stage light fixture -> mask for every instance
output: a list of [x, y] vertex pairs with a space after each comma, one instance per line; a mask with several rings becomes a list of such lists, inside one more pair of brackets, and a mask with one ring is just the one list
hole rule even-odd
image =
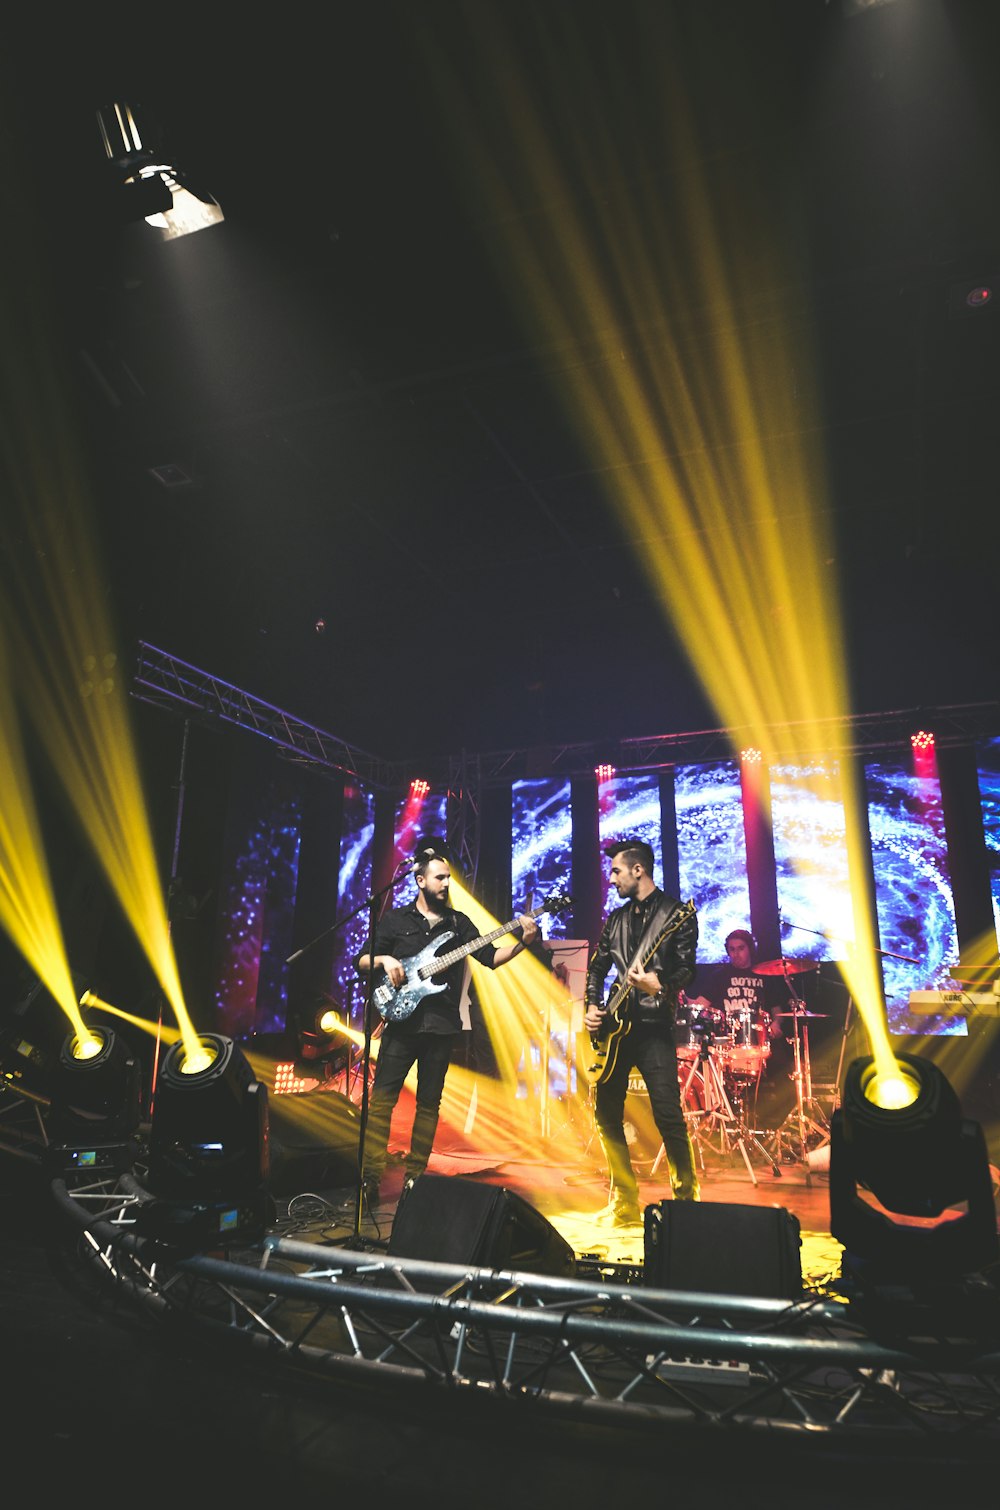
[[192, 1055], [182, 1039], [168, 1049], [159, 1072], [150, 1129], [148, 1179], [152, 1193], [168, 1197], [228, 1198], [261, 1187], [268, 1173], [268, 1102], [266, 1086], [257, 1080], [245, 1055], [232, 1039], [216, 1034], [199, 1035], [197, 1055]]
[[930, 750], [934, 749], [935, 745], [935, 737], [932, 731], [920, 730], [911, 735], [911, 746], [915, 752]]
[[118, 211], [124, 221], [143, 219], [161, 232], [163, 239], [174, 239], [222, 222], [224, 216], [220, 206], [213, 196], [194, 186], [184, 172], [166, 159], [163, 152], [145, 147], [132, 106], [117, 102], [97, 111], [98, 129], [112, 173]]
[[610, 782], [614, 777], [616, 773], [616, 767], [609, 763], [600, 763], [595, 768], [595, 774], [598, 784]]
[[762, 753], [760, 749], [753, 747], [748, 747], [741, 750], [740, 755], [741, 762], [745, 765], [759, 765], [762, 761]]
[[141, 1071], [139, 1062], [121, 1036], [108, 1027], [93, 1027], [85, 1040], [72, 1033], [66, 1037], [52, 1073], [46, 1129], [51, 1141], [45, 1155], [46, 1166], [54, 1172], [89, 1176], [131, 1170], [138, 1151], [137, 1131], [142, 1117]]
[[153, 1198], [137, 1205], [136, 1234], [187, 1254], [237, 1242], [254, 1242], [263, 1237], [274, 1214], [274, 1203], [265, 1186], [269, 1171], [268, 1088], [256, 1078], [247, 1058], [233, 1040], [218, 1034], [202, 1034], [194, 1051], [181, 1040], [172, 1045], [163, 1060], [155, 1091], [144, 1182]]
[[300, 1060], [308, 1062], [328, 1060], [349, 1055], [352, 1045], [352, 1040], [339, 1008], [331, 1001], [318, 1009], [315, 1013], [309, 1027], [299, 1027], [298, 1032], [298, 1053]]
[[880, 1073], [873, 1055], [855, 1059], [847, 1069], [841, 1106], [831, 1116], [829, 1185], [832, 1235], [844, 1246], [844, 1276], [878, 1287], [914, 1288], [982, 1273], [1000, 1258], [989, 1158], [981, 1124], [963, 1117], [958, 1097], [944, 1074], [930, 1061], [900, 1052], [892, 1075]]
[[410, 798], [423, 799], [430, 793], [430, 783], [424, 779], [420, 778], [414, 778], [410, 784]]
[[116, 1139], [133, 1134], [141, 1121], [141, 1083], [139, 1062], [121, 1036], [105, 1025], [89, 1029], [90, 1037], [82, 1041], [75, 1033], [66, 1036], [52, 1074], [48, 1126], [53, 1135], [64, 1140]]

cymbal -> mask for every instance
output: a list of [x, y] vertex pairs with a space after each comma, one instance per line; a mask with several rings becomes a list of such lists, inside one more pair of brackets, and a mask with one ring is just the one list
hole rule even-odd
[[800, 1011], [780, 1012], [772, 1014], [775, 1018], [791, 1017], [800, 1019], [803, 1018], [825, 1018], [830, 1014], [823, 1014], [805, 1010]]
[[803, 973], [819, 969], [816, 961], [802, 959], [780, 958], [776, 960], [758, 963], [752, 967], [754, 973], [765, 975], [781, 975]]

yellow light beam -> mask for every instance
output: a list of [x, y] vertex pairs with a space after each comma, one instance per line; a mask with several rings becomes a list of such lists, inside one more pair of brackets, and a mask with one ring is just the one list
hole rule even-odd
[[[31, 214], [31, 186], [27, 186], [3, 244], [0, 349], [5, 399], [0, 437], [9, 503], [0, 583], [16, 698], [29, 710], [43, 745], [116, 896], [145, 953], [193, 1053], [198, 1043], [182, 996], [127, 712], [124, 681], [105, 592], [89, 488], [87, 455], [60, 354], [62, 346], [50, 322], [52, 306], [40, 279], [46, 262]], [[6, 132], [0, 131], [5, 181], [15, 185], [21, 173]]]
[[0, 924], [67, 1017], [69, 1027], [82, 1041], [90, 1038], [78, 1007], [55, 903], [21, 737], [17, 711], [11, 695], [6, 651], [0, 630], [0, 830]]
[[[516, 50], [500, 13], [467, 13], [490, 69], [457, 69], [428, 43], [427, 57], [456, 143], [466, 149], [465, 170], [493, 230], [496, 255], [529, 328], [556, 350], [582, 352], [561, 370], [565, 400], [667, 618], [672, 622], [722, 722], [773, 760], [778, 728], [783, 729], [782, 758], [802, 761], [827, 745], [828, 730], [849, 714], [845, 642], [835, 574], [810, 335], [795, 305], [775, 296], [801, 280], [757, 204], [769, 202], [745, 159], [697, 165], [697, 138], [677, 71], [669, 18], [654, 9], [647, 16], [649, 49], [662, 69], [663, 136], [672, 171], [661, 185], [642, 161], [623, 163], [597, 125], [579, 117], [563, 81], [581, 61], [572, 25], [540, 20], [530, 61]], [[851, 871], [855, 944], [843, 967], [882, 1072], [892, 1069], [870, 900], [856, 871]], [[628, 101], [628, 80], [612, 47], [601, 59], [602, 84]], [[844, 782], [843, 801], [851, 843], [865, 832], [855, 784]], [[688, 337], [691, 310], [702, 316], [697, 344]], [[650, 127], [636, 120], [637, 152]], [[494, 80], [494, 94], [482, 99], [482, 78]], [[755, 293], [759, 284], [775, 292], [767, 302]]]

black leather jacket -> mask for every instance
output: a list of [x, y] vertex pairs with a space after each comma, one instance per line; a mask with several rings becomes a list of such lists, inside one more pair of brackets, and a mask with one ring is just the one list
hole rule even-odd
[[[611, 965], [615, 966], [618, 981], [623, 980], [634, 957], [646, 961], [646, 968], [659, 976], [663, 988], [655, 996], [633, 990], [626, 1009], [644, 1020], [665, 1020], [672, 1025], [677, 1003], [678, 992], [694, 978], [698, 935], [698, 919], [692, 903], [684, 904], [656, 890], [651, 896], [653, 905], [637, 949], [629, 950], [629, 902], [618, 908], [609, 915], [589, 962], [585, 998], [587, 1006], [604, 1004], [604, 983]], [[648, 959], [649, 952], [665, 929], [669, 930]]]

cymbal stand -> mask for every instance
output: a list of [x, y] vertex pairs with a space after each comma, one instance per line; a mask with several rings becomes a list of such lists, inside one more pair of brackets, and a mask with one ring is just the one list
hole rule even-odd
[[730, 1137], [740, 1149], [755, 1186], [758, 1182], [748, 1157], [747, 1144], [769, 1164], [773, 1178], [782, 1178], [781, 1165], [750, 1125], [747, 1119], [747, 1095], [751, 1085], [759, 1076], [731, 1075], [729, 1077], [730, 1091], [730, 1104], [734, 1108], [736, 1119], [736, 1128], [730, 1131]]
[[[712, 1047], [710, 1035], [706, 1035], [681, 1085], [681, 1098], [684, 1105], [696, 1079], [701, 1084], [704, 1106], [685, 1113], [699, 1165], [704, 1172], [703, 1148], [707, 1146], [717, 1155], [725, 1155], [738, 1148], [754, 1187], [759, 1183], [750, 1158], [747, 1145], [751, 1144], [771, 1165], [774, 1172], [780, 1176], [780, 1167], [746, 1124], [740, 1110], [735, 1110], [727, 1092], [716, 1054]], [[650, 1173], [655, 1174], [666, 1154], [662, 1142]]]
[[[819, 1146], [829, 1139], [829, 1127], [823, 1111], [813, 1099], [806, 1014], [802, 1000], [791, 987], [796, 1005], [791, 1014], [793, 1022], [793, 1055], [794, 1069], [791, 1077], [795, 1088], [796, 1106], [775, 1134], [776, 1148], [780, 1154], [783, 1140], [797, 1146], [797, 1156], [805, 1167], [805, 1183], [811, 1188], [812, 1180], [808, 1157], [811, 1136], [819, 1140], [811, 1146]], [[790, 1138], [787, 1130], [791, 1123], [796, 1135]], [[821, 1121], [815, 1119], [813, 1113], [817, 1114]]]

